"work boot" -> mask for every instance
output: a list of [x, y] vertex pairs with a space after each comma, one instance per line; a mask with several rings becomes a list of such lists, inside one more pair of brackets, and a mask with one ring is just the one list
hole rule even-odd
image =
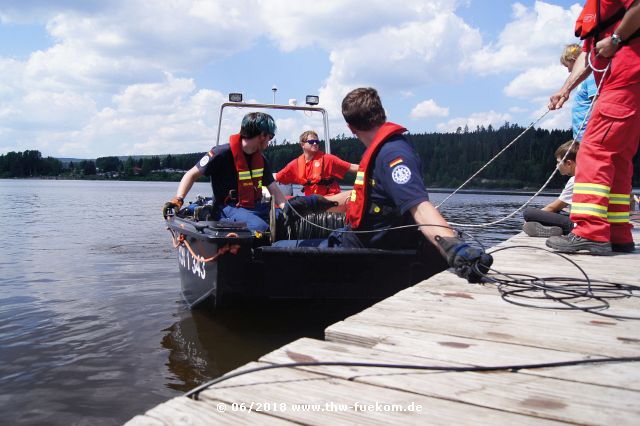
[[544, 237], [559, 236], [563, 234], [562, 228], [557, 226], [545, 226], [538, 222], [532, 221], [526, 221], [523, 227], [523, 231], [528, 235], [532, 237]]
[[635, 246], [634, 242], [629, 242], [627, 243], [612, 243], [611, 246], [613, 252], [626, 253], [631, 253], [635, 251]]
[[599, 255], [609, 254], [612, 250], [611, 244], [608, 242], [600, 242], [587, 239], [579, 236], [573, 233], [569, 233], [568, 235], [558, 236], [552, 236], [546, 240], [546, 245], [551, 248], [560, 252], [567, 253], [577, 253], [584, 250], [590, 254]]

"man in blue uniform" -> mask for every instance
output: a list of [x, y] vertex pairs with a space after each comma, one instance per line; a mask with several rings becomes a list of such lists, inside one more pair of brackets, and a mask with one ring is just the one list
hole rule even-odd
[[[456, 237], [454, 232], [439, 212], [429, 201], [429, 196], [422, 179], [420, 159], [412, 145], [403, 134], [407, 130], [396, 124], [387, 122], [385, 112], [376, 90], [372, 88], [358, 88], [347, 94], [342, 103], [342, 112], [350, 130], [367, 148], [362, 158], [347, 209], [347, 229], [357, 232], [338, 232], [331, 237], [328, 243], [345, 247], [400, 248], [416, 248], [421, 236], [438, 249], [458, 275], [472, 282], [479, 282], [493, 262], [492, 257], [480, 249], [472, 247]], [[390, 229], [399, 226], [416, 224], [427, 225], [400, 229]], [[379, 232], [357, 233], [371, 230]]]
[[[494, 260], [491, 256], [459, 239], [438, 211], [429, 201], [429, 196], [422, 179], [420, 158], [410, 142], [403, 134], [407, 130], [396, 124], [388, 122], [380, 98], [374, 88], [358, 88], [347, 94], [342, 103], [342, 113], [352, 133], [367, 147], [360, 162], [353, 190], [347, 205], [347, 226], [342, 230], [334, 231], [326, 241], [278, 241], [274, 245], [282, 247], [293, 246], [316, 246], [393, 249], [417, 249], [422, 240], [426, 239], [422, 252], [428, 257], [430, 262], [438, 262], [453, 267], [456, 273], [470, 282], [480, 282]], [[331, 201], [315, 195], [296, 198], [293, 213], [289, 205], [285, 207], [285, 215], [305, 214], [312, 211], [321, 211], [333, 205]]]

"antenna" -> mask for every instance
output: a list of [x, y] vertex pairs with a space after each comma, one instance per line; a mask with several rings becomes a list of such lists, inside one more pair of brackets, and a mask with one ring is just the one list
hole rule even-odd
[[276, 100], [276, 93], [278, 89], [277, 88], [274, 84], [272, 88], [273, 94], [273, 104], [275, 104]]

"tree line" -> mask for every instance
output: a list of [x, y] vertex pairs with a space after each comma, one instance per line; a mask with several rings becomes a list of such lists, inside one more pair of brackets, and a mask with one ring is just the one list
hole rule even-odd
[[56, 158], [50, 157], [43, 158], [40, 152], [36, 150], [28, 150], [23, 152], [10, 152], [0, 156], [0, 178], [56, 177], [82, 179], [94, 179], [98, 178], [111, 179], [119, 179], [138, 178], [148, 180], [174, 180], [182, 175], [182, 171], [191, 167], [204, 154], [200, 153], [176, 155], [140, 157], [136, 158], [130, 156], [125, 159], [116, 156], [100, 157], [94, 160], [83, 160], [64, 162]]
[[[478, 126], [473, 131], [466, 127], [450, 133], [425, 133], [408, 135], [422, 160], [422, 172], [426, 186], [449, 188], [457, 187], [483, 166], [525, 130], [522, 126], [506, 123], [499, 128]], [[63, 164], [60, 160], [50, 157], [43, 158], [39, 151], [23, 151], [0, 155], [0, 177], [22, 177], [51, 176], [79, 178], [112, 178], [123, 179], [136, 178], [150, 180], [179, 180], [184, 170], [190, 169], [206, 153], [174, 154], [162, 156], [132, 157], [101, 157], [94, 160], [84, 160], [74, 163]], [[556, 165], [554, 153], [558, 146], [571, 139], [571, 131], [558, 130], [530, 129], [512, 146], [486, 168], [468, 187], [487, 188], [530, 189], [542, 186]], [[357, 139], [341, 135], [331, 140], [331, 153], [349, 162], [358, 163], [364, 151], [364, 146]], [[298, 142], [269, 146], [265, 152], [273, 171], [281, 170], [287, 163], [301, 154], [302, 150]], [[561, 188], [567, 179], [558, 175], [550, 183], [549, 188]], [[633, 162], [636, 170], [640, 169], [640, 156], [636, 155]], [[633, 179], [633, 186], [640, 186], [640, 177], [636, 172]], [[352, 184], [354, 176], [348, 176], [348, 180], [342, 183]], [[324, 141], [320, 145], [324, 150]]]

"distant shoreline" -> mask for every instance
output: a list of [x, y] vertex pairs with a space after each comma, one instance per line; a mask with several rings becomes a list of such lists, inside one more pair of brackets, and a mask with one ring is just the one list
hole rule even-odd
[[[0, 178], [4, 180], [58, 180], [95, 181], [132, 182], [130, 181], [143, 182], [179, 182], [179, 177], [177, 180], [137, 178], [134, 177], [126, 179], [100, 178], [86, 178], [80, 179], [68, 177], [46, 177]], [[508, 189], [510, 188], [496, 189], [475, 188], [471, 189], [462, 189], [457, 191], [458, 193], [465, 194], [505, 195], [517, 195], [530, 196], [536, 193], [534, 190], [520, 189]], [[431, 193], [452, 193], [456, 188], [426, 188]], [[557, 197], [560, 193], [562, 189], [552, 189], [543, 192], [538, 195], [545, 196], [550, 196]]]
[[[457, 191], [457, 193], [466, 194], [500, 195], [518, 195], [529, 196], [533, 195], [537, 192], [533, 190], [505, 189], [485, 189], [477, 188], [475, 189], [462, 189]], [[456, 189], [442, 188], [427, 188], [428, 191], [432, 193], [451, 193]], [[561, 191], [562, 190], [548, 190], [537, 195], [543, 196], [558, 197]]]
[[[167, 179], [153, 179], [132, 177], [127, 179], [99, 178], [87, 178], [81, 179], [66, 177], [50, 177], [45, 176], [41, 177], [23, 177], [19, 178], [15, 177], [9, 178], [6, 177], [0, 178], [0, 180], [66, 180], [89, 181], [102, 181], [125, 182], [180, 182], [179, 176], [175, 180]], [[471, 189], [461, 189], [456, 192], [463, 194], [496, 195], [512, 195], [531, 196], [535, 194], [537, 190], [525, 189], [512, 189], [508, 188], [498, 189], [473, 188]], [[561, 189], [552, 188], [538, 194], [539, 196], [558, 197], [561, 192]], [[434, 188], [426, 187], [430, 193], [444, 193], [446, 194], [454, 192], [455, 188]], [[640, 188], [632, 188], [632, 194], [640, 194]], [[208, 182], [208, 180], [202, 180], [202, 182]]]

